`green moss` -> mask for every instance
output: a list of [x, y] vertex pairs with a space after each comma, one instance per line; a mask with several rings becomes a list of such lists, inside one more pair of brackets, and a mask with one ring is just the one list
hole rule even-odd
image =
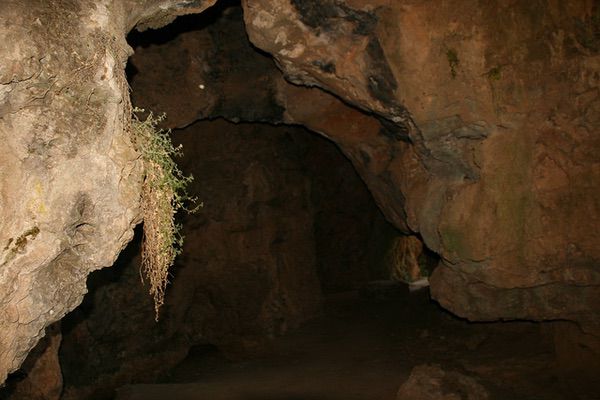
[[460, 61], [458, 57], [457, 51], [451, 48], [446, 51], [446, 57], [450, 68], [450, 72], [453, 79], [455, 79], [457, 75], [457, 69], [459, 65]]
[[29, 240], [34, 240], [40, 232], [39, 227], [35, 226], [23, 232], [22, 234], [15, 238], [9, 238], [6, 245], [3, 249], [4, 252], [8, 252], [5, 257], [1, 265], [4, 265], [8, 262], [15, 258], [16, 254], [24, 252]]
[[501, 79], [502, 75], [502, 67], [500, 66], [496, 66], [489, 70], [486, 75], [489, 80], [497, 81]]

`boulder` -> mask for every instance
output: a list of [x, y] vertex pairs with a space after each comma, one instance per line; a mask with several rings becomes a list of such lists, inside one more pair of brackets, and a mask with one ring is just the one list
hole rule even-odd
[[489, 395], [487, 391], [477, 380], [456, 371], [448, 371], [444, 369], [439, 365], [434, 364], [430, 365], [425, 364], [414, 367], [407, 381], [403, 383], [398, 392], [396, 398], [398, 400], [485, 400], [489, 399]]

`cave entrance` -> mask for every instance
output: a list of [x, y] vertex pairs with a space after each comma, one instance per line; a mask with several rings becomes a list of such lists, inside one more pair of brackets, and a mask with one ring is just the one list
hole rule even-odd
[[[183, 216], [184, 250], [176, 261], [159, 323], [154, 322], [152, 300], [139, 281], [140, 231], [114, 267], [91, 274], [88, 280], [89, 293], [80, 307], [63, 322], [62, 369], [65, 380], [65, 399], [85, 398], [88, 389], [101, 398], [110, 398], [111, 390], [126, 383], [188, 381], [196, 374], [215, 377], [215, 369], [227, 377], [230, 367], [255, 363], [254, 357], [276, 356], [282, 364], [293, 342], [311, 352], [323, 352], [323, 340], [346, 339], [334, 352], [339, 357], [355, 340], [371, 348], [388, 331], [386, 326], [400, 309], [410, 310], [406, 286], [390, 280], [388, 250], [400, 233], [385, 220], [369, 192], [349, 161], [332, 142], [301, 127], [260, 123], [233, 123], [220, 118], [195, 122], [172, 133], [174, 143], [183, 145], [184, 155], [178, 162], [184, 172], [195, 176], [189, 191], [204, 202], [204, 207], [195, 214]], [[288, 379], [258, 363], [255, 371], [265, 379]], [[352, 361], [343, 356], [333, 367], [340, 368]], [[430, 304], [424, 291], [417, 298], [420, 304]], [[397, 384], [390, 380], [391, 386], [372, 384], [393, 391]], [[313, 359], [299, 359], [308, 369]], [[209, 399], [227, 395], [207, 392]], [[406, 319], [425, 320], [416, 314]], [[342, 318], [331, 323], [332, 314]], [[265, 388], [254, 387], [266, 396]]]
[[[162, 30], [131, 34], [129, 40], [135, 50], [128, 68], [133, 104], [147, 110], [166, 112], [165, 126], [174, 130], [174, 141], [183, 140], [186, 150], [185, 169], [200, 177], [195, 184], [195, 194], [203, 201], [217, 203], [212, 197], [214, 192], [204, 193], [203, 180], [215, 173], [212, 169], [198, 170], [204, 156], [198, 142], [215, 143], [207, 159], [225, 148], [239, 153], [223, 156], [223, 162], [236, 166], [235, 156], [248, 157], [237, 150], [244, 146], [250, 154], [253, 146], [269, 148], [273, 155], [272, 159], [257, 151], [251, 172], [231, 167], [223, 170], [224, 184], [246, 179], [245, 189], [252, 196], [270, 196], [259, 191], [272, 189], [275, 184], [282, 193], [298, 183], [292, 175], [299, 165], [286, 165], [289, 177], [276, 176], [277, 167], [269, 167], [269, 163], [286, 162], [284, 154], [304, 160], [301, 167], [310, 182], [310, 210], [317, 215], [305, 217], [315, 236], [315, 261], [321, 287], [326, 293], [354, 289], [368, 281], [394, 279], [398, 281], [427, 283], [426, 278], [436, 265], [437, 256], [425, 248], [418, 237], [403, 235], [385, 220], [356, 171], [333, 143], [303, 128], [303, 124], [286, 115], [289, 105], [281, 92], [292, 85], [285, 81], [270, 56], [262, 53], [251, 45], [246, 34], [240, 1], [224, 1], [200, 15], [184, 16]], [[253, 144], [259, 135], [277, 136], [283, 134], [288, 139], [287, 149], [283, 139], [277, 139], [277, 146], [265, 146], [262, 142]], [[244, 144], [230, 143], [229, 130], [246, 137]], [[290, 210], [290, 215], [302, 211], [305, 204], [299, 204], [295, 211]], [[209, 133], [216, 129], [222, 132], [211, 138]], [[360, 158], [369, 158], [368, 152], [360, 152]], [[305, 260], [311, 252], [304, 251]], [[344, 115], [334, 116], [343, 121]], [[236, 123], [228, 126], [224, 121]], [[298, 228], [303, 223], [295, 221]], [[249, 210], [250, 216], [257, 210]], [[311, 102], [310, 94], [305, 100]]]
[[[201, 15], [182, 17], [161, 30], [131, 34], [130, 42], [136, 51], [128, 68], [134, 105], [166, 115], [165, 126], [173, 129], [173, 142], [183, 145], [182, 171], [196, 176], [189, 191], [206, 205], [196, 214], [182, 217], [186, 240], [184, 250], [175, 265], [160, 322], [155, 323], [151, 297], [139, 282], [140, 232], [112, 268], [89, 275], [89, 293], [80, 307], [63, 320], [60, 356], [64, 384], [63, 399], [269, 399], [392, 399], [415, 365], [421, 365], [415, 380], [426, 378], [482, 399], [484, 388], [468, 375], [477, 374], [498, 398], [527, 398], [554, 399], [552, 385], [540, 381], [539, 369], [550, 361], [550, 339], [533, 323], [495, 324], [470, 324], [446, 313], [430, 301], [427, 290], [411, 292], [402, 282], [430, 272], [438, 260], [416, 237], [403, 235], [386, 221], [354, 167], [334, 143], [298, 125], [290, 125], [277, 90], [283, 79], [271, 59], [253, 48], [246, 37], [239, 2], [223, 1]], [[466, 375], [449, 375], [451, 382], [443, 381], [444, 367], [466, 371]], [[545, 386], [552, 388], [541, 394], [538, 389]]]
[[[335, 368], [353, 362], [342, 355], [353, 340], [372, 347], [385, 332], [398, 304], [406, 302], [407, 287], [392, 279], [392, 268], [407, 257], [396, 251], [404, 236], [385, 219], [356, 170], [333, 142], [298, 125], [285, 123], [285, 109], [275, 93], [283, 78], [270, 57], [254, 49], [247, 40], [239, 3], [229, 0], [201, 15], [183, 17], [161, 30], [130, 34], [130, 44], [136, 49], [127, 70], [135, 106], [158, 113], [166, 112], [165, 128], [171, 128], [174, 145], [183, 145], [183, 157], [177, 161], [184, 173], [195, 176], [188, 191], [205, 205], [196, 214], [183, 216], [184, 251], [176, 261], [159, 323], [153, 322], [151, 299], [139, 283], [140, 233], [113, 268], [89, 276], [90, 293], [79, 309], [63, 322], [62, 368], [65, 379], [65, 399], [92, 396], [109, 399], [112, 389], [126, 383], [184, 380], [207, 365], [219, 369], [227, 368], [230, 361], [282, 351], [291, 343], [276, 338], [298, 331], [298, 336], [285, 336], [320, 353], [321, 339], [334, 340], [349, 333], [350, 341], [333, 351], [341, 357]], [[436, 258], [420, 248], [421, 264], [435, 265]], [[345, 327], [327, 322], [334, 313], [353, 326]], [[381, 385], [376, 378], [372, 384], [395, 392], [397, 384]], [[417, 297], [422, 304], [430, 304], [425, 291]], [[381, 376], [399, 372], [396, 367]]]

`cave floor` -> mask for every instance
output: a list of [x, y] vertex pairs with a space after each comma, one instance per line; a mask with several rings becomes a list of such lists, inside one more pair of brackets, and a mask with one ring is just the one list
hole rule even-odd
[[444, 370], [453, 370], [476, 377], [490, 393], [492, 399], [530, 400], [579, 399], [592, 399], [597, 397], [579, 393], [573, 382], [565, 379], [557, 372], [550, 330], [542, 324], [526, 322], [486, 323], [470, 323], [452, 316], [430, 301], [428, 293], [424, 291], [410, 294], [406, 291], [386, 296], [359, 295], [355, 292], [330, 296], [325, 302], [323, 315], [307, 323], [299, 329], [272, 341], [268, 351], [248, 359], [233, 361], [225, 359], [218, 351], [194, 351], [159, 384], [125, 386], [118, 391], [118, 400], [157, 399], [263, 400], [359, 400], [394, 399], [399, 386], [407, 379], [413, 367], [420, 364], [439, 364]]

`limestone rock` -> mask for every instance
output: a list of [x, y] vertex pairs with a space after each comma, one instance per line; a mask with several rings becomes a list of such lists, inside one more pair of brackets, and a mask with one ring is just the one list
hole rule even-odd
[[[225, 17], [230, 21], [200, 33], [189, 32], [182, 35], [185, 79], [177, 86], [194, 90], [173, 105], [175, 124], [181, 126], [207, 116], [301, 124], [333, 140], [352, 162], [389, 221], [405, 232], [419, 232], [427, 246], [443, 258], [430, 282], [433, 296], [447, 309], [472, 320], [519, 319], [568, 319], [582, 323], [587, 331], [598, 330], [600, 303], [600, 272], [596, 266], [600, 255], [600, 237], [594, 233], [600, 217], [600, 206], [592, 183], [600, 181], [600, 162], [593, 149], [600, 147], [597, 136], [598, 77], [595, 73], [600, 62], [593, 36], [596, 7], [590, 2], [545, 2], [535, 7], [525, 3], [509, 8], [495, 3], [481, 4], [475, 9], [456, 1], [433, 2], [248, 0], [243, 2], [246, 28], [253, 44], [272, 55], [288, 81], [279, 78], [267, 59], [237, 44], [244, 38], [231, 28], [232, 12]], [[235, 90], [244, 79], [250, 82], [256, 107], [245, 108]], [[152, 93], [133, 94], [142, 102], [159, 101]], [[203, 67], [193, 64], [195, 54], [202, 54]], [[217, 44], [215, 38], [226, 38], [235, 45]], [[197, 99], [200, 104], [190, 111], [190, 98]], [[289, 81], [327, 90], [290, 85]]]
[[7, 387], [0, 390], [0, 398], [5, 398], [3, 395], [6, 390], [8, 398], [17, 399], [40, 400], [59, 400], [63, 389], [63, 382], [58, 354], [62, 337], [60, 321], [46, 328], [46, 336], [38, 342], [19, 369], [20, 378], [12, 380], [11, 384]]
[[127, 95], [123, 70], [128, 48], [118, 26], [118, 18], [95, 2], [34, 2], [3, 2], [0, 6], [2, 41], [0, 51], [3, 61], [0, 70], [0, 139], [5, 146], [0, 158], [0, 244], [0, 382], [21, 364], [28, 352], [44, 334], [44, 328], [78, 305], [86, 291], [85, 280], [90, 271], [111, 265], [119, 252], [132, 235], [132, 225], [138, 221], [139, 164], [123, 128], [129, 117], [126, 113]]
[[[256, 46], [273, 56], [289, 82], [322, 88], [343, 100], [318, 90], [283, 85], [280, 79], [265, 78], [275, 101], [267, 119], [304, 124], [334, 140], [353, 162], [388, 219], [401, 229], [420, 233], [426, 245], [443, 258], [430, 280], [432, 295], [447, 309], [473, 320], [512, 319], [564, 319], [578, 322], [586, 332], [600, 331], [600, 234], [600, 205], [596, 190], [600, 181], [600, 125], [598, 5], [595, 1], [486, 2], [475, 5], [455, 0], [430, 1], [348, 0], [243, 0], [247, 33]], [[137, 24], [141, 28], [161, 26], [181, 14], [201, 11], [215, 1], [35, 0], [25, 2], [5, 1], [0, 4], [0, 57], [0, 139], [5, 146], [0, 159], [0, 381], [20, 364], [48, 326], [81, 302], [88, 272], [111, 265], [138, 223], [139, 165], [125, 131], [129, 115], [124, 69], [129, 50], [124, 35]]]
[[130, 108], [124, 69], [130, 49], [125, 40], [125, 33], [140, 21], [135, 19], [152, 20], [156, 14], [198, 12], [215, 2], [194, 2], [195, 6], [187, 9], [177, 2], [151, 1], [133, 3], [124, 1], [51, 1], [36, 0], [27, 2], [3, 1], [0, 5], [0, 56], [3, 60], [0, 69], [0, 139], [5, 146], [0, 158], [0, 381], [21, 364], [28, 352], [44, 334], [44, 328], [77, 306], [86, 291], [85, 282], [89, 272], [112, 265], [119, 252], [132, 237], [133, 227], [139, 220], [140, 165], [127, 134]]
[[420, 365], [413, 368], [407, 381], [403, 383], [398, 392], [396, 398], [398, 400], [485, 400], [489, 399], [489, 395], [486, 389], [473, 378], [455, 371], [447, 371], [443, 369], [438, 365]]

